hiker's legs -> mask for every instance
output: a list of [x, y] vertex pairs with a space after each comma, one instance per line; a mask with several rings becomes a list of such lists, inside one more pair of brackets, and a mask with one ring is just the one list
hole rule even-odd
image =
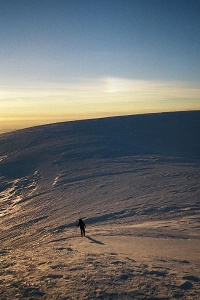
[[83, 227], [81, 227], [81, 236], [85, 236], [85, 228]]

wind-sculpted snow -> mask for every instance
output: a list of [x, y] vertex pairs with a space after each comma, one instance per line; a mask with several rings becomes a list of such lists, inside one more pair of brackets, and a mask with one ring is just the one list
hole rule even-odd
[[[200, 174], [199, 170], [200, 160], [200, 112], [171, 113], [121, 117], [62, 123], [30, 128], [0, 135], [0, 287], [0, 299], [178, 299], [198, 299], [199, 289], [199, 246]], [[86, 221], [86, 238], [80, 238], [79, 228], [75, 227], [80, 216]]]

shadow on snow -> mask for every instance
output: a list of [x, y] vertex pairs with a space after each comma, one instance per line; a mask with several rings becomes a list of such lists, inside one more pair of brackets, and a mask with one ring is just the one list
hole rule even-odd
[[101, 245], [106, 245], [104, 243], [93, 238], [89, 236], [87, 236], [85, 237], [93, 243]]

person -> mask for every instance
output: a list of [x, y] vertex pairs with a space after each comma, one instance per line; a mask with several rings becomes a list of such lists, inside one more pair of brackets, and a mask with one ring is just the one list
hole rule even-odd
[[79, 219], [79, 221], [77, 225], [77, 227], [80, 227], [81, 233], [82, 238], [84, 235], [85, 237], [85, 228], [86, 226], [83, 220], [81, 219]]

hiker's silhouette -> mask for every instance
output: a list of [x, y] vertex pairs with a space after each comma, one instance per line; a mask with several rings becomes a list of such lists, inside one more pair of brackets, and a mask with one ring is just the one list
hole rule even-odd
[[86, 226], [83, 220], [81, 219], [79, 219], [79, 221], [77, 225], [79, 227], [80, 227], [81, 232], [81, 236], [85, 236], [85, 228]]

